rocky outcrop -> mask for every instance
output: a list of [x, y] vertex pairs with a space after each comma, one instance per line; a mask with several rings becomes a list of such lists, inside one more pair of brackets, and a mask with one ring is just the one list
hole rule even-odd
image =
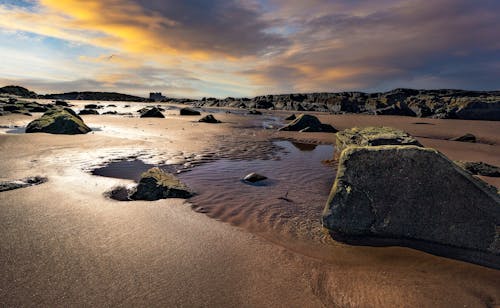
[[51, 106], [46, 104], [42, 104], [32, 101], [33, 102], [12, 98], [8, 101], [0, 101], [0, 112], [9, 113], [21, 113], [26, 114], [30, 112], [45, 112], [49, 110]]
[[202, 114], [198, 111], [194, 109], [187, 107], [185, 108], [181, 108], [180, 111], [180, 115], [186, 115], [191, 116], [200, 115]]
[[334, 133], [338, 131], [332, 126], [328, 124], [324, 124], [320, 122], [318, 118], [314, 116], [305, 114], [301, 114], [294, 120], [290, 123], [283, 127], [278, 130], [283, 131], [290, 131], [313, 132], [330, 132]]
[[155, 167], [150, 169], [141, 175], [141, 178], [138, 185], [130, 195], [130, 199], [135, 200], [146, 200], [150, 201], [168, 198], [190, 198], [193, 194], [186, 185], [181, 182], [173, 175], [165, 172], [159, 168]]
[[338, 113], [358, 113], [388, 115], [396, 115], [439, 118], [450, 118], [476, 120], [500, 120], [500, 91], [474, 91], [452, 90], [430, 90], [396, 89], [388, 92], [373, 93], [351, 92], [291, 94], [258, 96], [251, 99], [247, 98], [238, 99], [229, 97], [225, 99], [210, 98], [195, 102], [194, 106], [219, 107], [248, 108], [282, 110], [311, 111]]
[[210, 114], [198, 120], [200, 121], [197, 122], [210, 123], [214, 123], [212, 124], [220, 123], [222, 122], [218, 120], [212, 115]]
[[499, 267], [500, 263], [500, 197], [496, 192], [435, 150], [414, 146], [379, 146], [349, 147], [342, 152], [335, 182], [324, 211], [322, 221], [324, 226], [334, 234], [365, 239], [375, 238], [392, 239], [396, 245], [408, 245], [408, 243], [423, 243], [459, 249], [470, 252], [455, 257]]
[[141, 113], [140, 117], [143, 118], [152, 118], [150, 117], [157, 118], [165, 118], [165, 117], [157, 107], [153, 107], [153, 108], [143, 110]]
[[91, 130], [75, 112], [69, 108], [55, 108], [45, 113], [39, 118], [29, 123], [26, 129], [26, 133], [32, 133], [41, 132], [55, 134], [85, 134], [91, 131]]
[[482, 162], [472, 162], [456, 161], [455, 163], [464, 169], [468, 171], [474, 175], [479, 175], [491, 177], [500, 177], [500, 167], [495, 166]]
[[336, 134], [336, 151], [341, 152], [349, 146], [369, 146], [392, 145], [410, 145], [421, 146], [421, 144], [413, 137], [403, 131], [389, 127], [355, 127], [341, 131]]

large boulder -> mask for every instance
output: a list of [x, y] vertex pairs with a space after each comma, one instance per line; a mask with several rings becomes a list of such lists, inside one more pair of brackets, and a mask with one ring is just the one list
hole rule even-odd
[[41, 132], [55, 134], [67, 134], [71, 135], [76, 134], [85, 134], [91, 131], [91, 130], [75, 112], [69, 108], [55, 108], [46, 112], [39, 118], [29, 123], [26, 129], [26, 133], [32, 133]]
[[202, 114], [198, 111], [194, 109], [187, 107], [180, 109], [180, 115], [200, 115]]
[[314, 132], [332, 132], [334, 133], [338, 131], [332, 126], [328, 124], [324, 124], [320, 122], [318, 118], [314, 116], [305, 114], [301, 114], [294, 120], [290, 123], [283, 127], [278, 130], [283, 131], [291, 131]]
[[193, 194], [186, 185], [181, 182], [173, 175], [165, 172], [159, 168], [155, 167], [150, 169], [142, 174], [139, 183], [134, 192], [130, 195], [130, 199], [135, 200], [146, 200], [150, 201], [168, 198], [190, 198]]
[[154, 108], [144, 110], [141, 114], [140, 117], [143, 118], [155, 117], [156, 118], [163, 118], [165, 117], [157, 107], [152, 107]]
[[410, 145], [421, 146], [421, 144], [413, 137], [403, 131], [389, 127], [356, 127], [344, 130], [336, 133], [336, 149], [339, 153], [349, 146], [369, 146], [392, 145]]
[[500, 267], [500, 197], [494, 190], [459, 167], [436, 150], [414, 146], [389, 146], [350, 147], [343, 151], [340, 158], [337, 176], [322, 217], [323, 225], [335, 234], [349, 237], [393, 239], [398, 244], [405, 246], [409, 243], [425, 243], [466, 252], [456, 257], [481, 263], [483, 258], [490, 260], [485, 262], [496, 267]]

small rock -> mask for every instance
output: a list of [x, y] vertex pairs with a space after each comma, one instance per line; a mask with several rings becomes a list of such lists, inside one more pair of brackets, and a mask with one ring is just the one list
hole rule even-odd
[[17, 189], [32, 186], [41, 184], [47, 182], [47, 178], [39, 176], [35, 176], [33, 177], [29, 177], [24, 179], [12, 181], [2, 182], [0, 182], [0, 192]]
[[287, 125], [279, 129], [281, 131], [291, 131], [314, 132], [332, 132], [334, 133], [338, 131], [332, 126], [328, 124], [324, 124], [320, 122], [318, 118], [312, 115], [302, 114], [297, 117], [297, 118]]
[[477, 140], [475, 136], [472, 134], [468, 133], [462, 136], [449, 139], [450, 140], [452, 141], [465, 142], [475, 143]]
[[495, 166], [482, 162], [472, 162], [456, 161], [455, 163], [464, 169], [468, 171], [474, 175], [479, 175], [491, 177], [500, 177], [500, 167]]
[[97, 110], [93, 109], [84, 109], [79, 112], [79, 115], [97, 115], [100, 113]]
[[140, 117], [143, 118], [147, 118], [151, 117], [158, 118], [165, 118], [165, 117], [157, 107], [153, 107], [153, 108], [145, 110], [145, 111], [141, 113]]
[[251, 173], [247, 175], [242, 179], [245, 181], [253, 183], [265, 180], [267, 179], [267, 177], [259, 174], [257, 173]]
[[253, 115], [262, 115], [262, 112], [258, 110], [252, 109], [253, 110], [249, 110], [248, 114]]
[[221, 121], [217, 120], [213, 115], [209, 114], [210, 115], [207, 115], [199, 120], [198, 122], [211, 123], [221, 123]]
[[181, 109], [180, 110], [180, 115], [200, 115], [202, 114], [198, 111], [188, 107], [186, 107]]
[[56, 102], [55, 100], [55, 105], [58, 106], [69, 107], [69, 104], [67, 102], [59, 100], [57, 100]]

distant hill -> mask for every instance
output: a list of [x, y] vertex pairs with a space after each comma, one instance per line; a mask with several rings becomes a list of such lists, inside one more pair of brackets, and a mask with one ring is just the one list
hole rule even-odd
[[125, 94], [113, 92], [91, 92], [89, 91], [85, 92], [72, 92], [57, 94], [38, 95], [39, 98], [48, 99], [73, 100], [90, 100], [113, 101], [136, 101], [140, 102], [147, 101], [146, 98]]
[[25, 88], [20, 86], [8, 85], [10, 86], [1, 87], [0, 90], [0, 94], [4, 94], [18, 96], [26, 98], [37, 98], [37, 94], [36, 93]]

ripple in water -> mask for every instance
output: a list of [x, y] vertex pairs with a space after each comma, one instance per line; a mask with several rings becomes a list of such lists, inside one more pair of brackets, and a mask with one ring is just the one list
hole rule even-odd
[[[333, 157], [333, 146], [308, 144], [285, 141], [277, 141], [275, 144], [286, 149], [285, 153], [280, 155], [281, 160], [235, 160], [223, 159], [194, 168], [191, 172], [180, 175], [181, 179], [199, 194], [189, 200], [196, 210], [203, 212], [211, 217], [260, 232], [278, 232], [304, 239], [323, 238], [324, 234], [321, 230], [320, 217], [335, 178], [335, 170], [321, 162]], [[251, 185], [240, 180], [247, 174], [255, 171], [269, 178], [258, 185]]]
[[[274, 145], [285, 149], [279, 153], [279, 159], [220, 159], [199, 165], [187, 172], [179, 174], [179, 178], [198, 194], [189, 199], [194, 209], [216, 219], [246, 228], [256, 232], [276, 233], [304, 240], [314, 239], [322, 241], [325, 237], [320, 224], [320, 217], [335, 178], [335, 169], [322, 161], [332, 159], [334, 148], [330, 145], [319, 145], [286, 141], [274, 141]], [[114, 161], [101, 168], [93, 170], [92, 174], [111, 177], [138, 180], [141, 173], [154, 166], [135, 159], [136, 160]], [[253, 184], [240, 180], [252, 171], [266, 176], [269, 179]], [[177, 165], [159, 166], [169, 172], [175, 172]]]

